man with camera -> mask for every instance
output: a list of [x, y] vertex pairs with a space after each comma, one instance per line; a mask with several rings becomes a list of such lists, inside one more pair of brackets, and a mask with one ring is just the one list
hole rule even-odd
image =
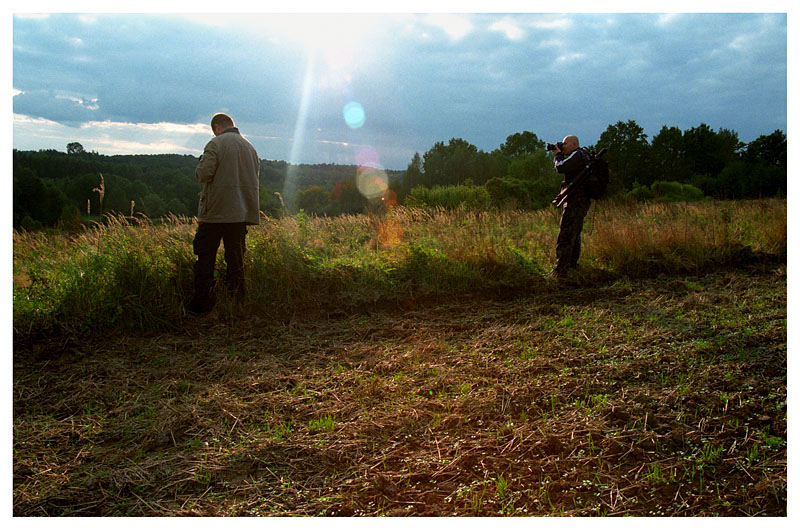
[[[564, 208], [562, 214], [556, 248], [557, 263], [550, 275], [561, 278], [566, 276], [569, 270], [577, 268], [581, 245], [580, 238], [584, 220], [590, 206], [590, 201], [581, 185], [570, 190], [563, 204]], [[554, 163], [556, 171], [564, 175], [561, 186], [562, 192], [579, 176], [586, 166], [590, 158], [579, 146], [579, 139], [573, 135], [569, 135], [555, 145], [548, 143], [547, 150], [555, 152]]]
[[216, 302], [214, 274], [216, 255], [221, 241], [224, 245], [226, 268], [225, 283], [234, 300], [241, 300], [245, 297], [244, 256], [247, 225], [258, 225], [260, 220], [259, 203], [259, 169], [260, 163], [256, 150], [240, 133], [230, 116], [220, 113], [211, 118], [211, 126], [214, 137], [207, 144], [196, 168], [196, 179], [204, 185], [198, 209], [198, 227], [193, 244], [197, 260], [194, 266], [194, 295], [188, 307], [191, 314], [202, 314], [210, 312]]

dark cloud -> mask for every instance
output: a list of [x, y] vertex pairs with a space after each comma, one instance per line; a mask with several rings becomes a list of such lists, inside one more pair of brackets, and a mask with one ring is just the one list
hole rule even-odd
[[[494, 149], [512, 133], [529, 130], [550, 141], [575, 132], [585, 143], [594, 143], [609, 124], [635, 119], [652, 138], [665, 125], [687, 129], [701, 123], [737, 131], [744, 142], [786, 126], [787, 22], [786, 14], [605, 14], [504, 14], [304, 17], [269, 15], [236, 18], [120, 15], [52, 15], [46, 18], [15, 17], [13, 41], [14, 113], [75, 125], [88, 121], [139, 123], [206, 123], [213, 113], [221, 110], [248, 124], [266, 158], [288, 158], [297, 132], [303, 132], [304, 161], [318, 162], [350, 156], [354, 145], [376, 145], [387, 167], [404, 168], [415, 151], [424, 152], [436, 142], [459, 136], [485, 150]], [[343, 120], [342, 110], [349, 101], [361, 103], [366, 117], [362, 128], [352, 130]], [[300, 38], [319, 41], [312, 69]], [[332, 53], [342, 44], [353, 43], [342, 58]], [[307, 130], [294, 131], [299, 120]], [[303, 90], [309, 70], [312, 82]]]

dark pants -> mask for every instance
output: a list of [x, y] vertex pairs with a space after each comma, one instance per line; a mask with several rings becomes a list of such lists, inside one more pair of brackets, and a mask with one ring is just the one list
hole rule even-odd
[[576, 268], [580, 256], [581, 244], [580, 238], [585, 217], [588, 212], [591, 200], [587, 198], [577, 198], [568, 201], [563, 210], [560, 225], [560, 230], [557, 241], [556, 248], [557, 262], [556, 269], [560, 271], [565, 271], [569, 268]]
[[197, 260], [194, 266], [194, 296], [192, 303], [194, 310], [207, 311], [211, 309], [216, 301], [213, 290], [215, 285], [214, 275], [216, 256], [221, 241], [224, 245], [224, 254], [226, 265], [225, 285], [234, 299], [239, 300], [243, 299], [246, 294], [244, 278], [244, 265], [243, 260], [247, 230], [245, 223], [200, 223], [194, 239], [193, 246], [194, 252], [197, 256]]

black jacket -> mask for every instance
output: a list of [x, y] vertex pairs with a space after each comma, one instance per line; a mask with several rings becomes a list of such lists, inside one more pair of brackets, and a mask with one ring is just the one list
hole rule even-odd
[[[589, 161], [589, 157], [580, 147], [566, 157], [560, 152], [555, 155], [555, 168], [557, 172], [564, 175], [561, 186], [562, 190], [572, 182], [586, 166]], [[571, 191], [569, 196], [571, 199], [585, 197], [585, 192], [582, 185]]]

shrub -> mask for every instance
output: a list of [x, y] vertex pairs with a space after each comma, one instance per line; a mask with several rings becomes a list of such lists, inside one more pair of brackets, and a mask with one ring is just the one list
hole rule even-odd
[[433, 208], [440, 207], [448, 209], [456, 209], [462, 207], [467, 209], [484, 210], [488, 208], [491, 202], [487, 188], [464, 185], [455, 185], [453, 186], [435, 186], [431, 188], [420, 186], [413, 188], [406, 200], [406, 206], [414, 208]]
[[27, 231], [34, 231], [42, 229], [42, 223], [38, 221], [33, 219], [27, 214], [20, 222], [20, 228], [21, 228]]
[[657, 181], [652, 184], [651, 188], [653, 197], [660, 201], [672, 202], [683, 201], [689, 202], [703, 200], [704, 196], [702, 191], [694, 186], [673, 181]]
[[627, 197], [632, 198], [639, 201], [652, 200], [654, 197], [651, 188], [645, 185], [641, 185], [637, 182], [634, 183], [632, 190], [626, 194]]
[[527, 187], [523, 181], [510, 177], [503, 177], [501, 178], [493, 178], [486, 183], [486, 188], [491, 199], [492, 205], [502, 209], [530, 209], [531, 205], [531, 199]]

